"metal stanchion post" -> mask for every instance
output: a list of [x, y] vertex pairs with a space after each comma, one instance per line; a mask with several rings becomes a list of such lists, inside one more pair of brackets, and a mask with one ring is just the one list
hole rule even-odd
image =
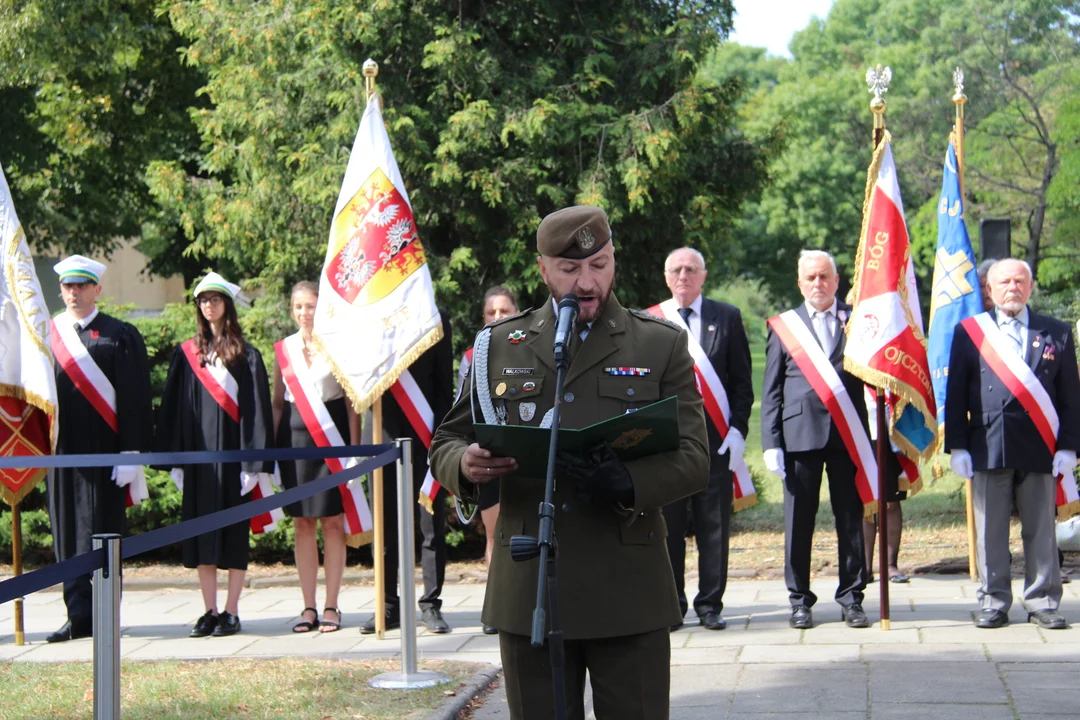
[[121, 536], [117, 534], [97, 534], [92, 537], [92, 546], [95, 551], [104, 547], [106, 558], [104, 567], [94, 571], [92, 592], [93, 626], [94, 699], [93, 706], [95, 720], [119, 720], [121, 715], [120, 700], [120, 609], [121, 587]]
[[376, 688], [409, 689], [428, 687], [449, 682], [451, 677], [434, 671], [418, 671], [417, 666], [416, 650], [414, 532], [413, 515], [415, 502], [412, 460], [412, 438], [399, 438], [395, 442], [400, 451], [400, 457], [397, 463], [397, 484], [398, 542], [400, 599], [402, 671], [398, 673], [383, 673], [370, 679], [369, 684]]

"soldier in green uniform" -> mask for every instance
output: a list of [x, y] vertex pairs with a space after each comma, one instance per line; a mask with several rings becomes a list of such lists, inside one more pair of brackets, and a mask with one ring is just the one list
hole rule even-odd
[[556, 376], [552, 349], [558, 301], [571, 292], [580, 298], [576, 345], [565, 380], [561, 419], [563, 428], [581, 428], [675, 395], [679, 399], [679, 449], [623, 463], [606, 444], [582, 456], [562, 456], [557, 474], [555, 528], [558, 545], [559, 606], [566, 645], [565, 671], [568, 718], [584, 718], [584, 682], [588, 670], [597, 718], [656, 720], [669, 717], [670, 655], [669, 627], [682, 618], [665, 541], [662, 506], [704, 489], [708, 482], [708, 442], [701, 398], [696, 389], [684, 328], [623, 308], [612, 293], [616, 259], [606, 216], [599, 208], [579, 205], [547, 215], [537, 231], [539, 269], [552, 297], [540, 307], [490, 324], [477, 336], [469, 393], [462, 395], [436, 432], [429, 452], [434, 475], [457, 496], [475, 496], [479, 485], [501, 477], [501, 508], [482, 621], [498, 630], [511, 718], [549, 720], [555, 716], [548, 648], [532, 649], [530, 637], [539, 561], [513, 562], [508, 551], [511, 535], [538, 535], [537, 507], [543, 498], [544, 478], [521, 476], [513, 458], [497, 457], [476, 445], [472, 426], [474, 421], [539, 426], [550, 423]]

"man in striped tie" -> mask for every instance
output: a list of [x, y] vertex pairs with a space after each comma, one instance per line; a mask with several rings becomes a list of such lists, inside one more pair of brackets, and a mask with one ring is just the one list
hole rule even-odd
[[977, 558], [981, 583], [978, 593], [981, 607], [974, 624], [981, 628], [999, 628], [1007, 623], [1012, 600], [1009, 537], [1010, 512], [1014, 496], [1023, 528], [1025, 579], [1023, 598], [1029, 621], [1047, 629], [1064, 629], [1067, 623], [1058, 611], [1062, 590], [1054, 523], [1059, 476], [1072, 476], [1080, 443], [1080, 387], [1072, 325], [1034, 312], [1027, 305], [1033, 285], [1031, 269], [1025, 261], [1010, 259], [997, 262], [988, 270], [987, 281], [994, 309], [963, 321], [955, 333], [951, 350], [945, 412], [945, 450], [950, 453], [954, 473], [971, 479], [977, 536]]

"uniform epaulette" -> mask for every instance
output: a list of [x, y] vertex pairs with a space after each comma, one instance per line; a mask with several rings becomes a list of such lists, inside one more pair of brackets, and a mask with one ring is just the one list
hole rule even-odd
[[631, 310], [631, 313], [641, 319], [656, 322], [667, 326], [677, 331], [682, 330], [682, 327], [664, 317], [659, 317], [651, 314], [643, 310]]
[[485, 327], [493, 328], [499, 325], [519, 319], [534, 312], [534, 309], [530, 307], [516, 314], [507, 316], [499, 319], [488, 324]]

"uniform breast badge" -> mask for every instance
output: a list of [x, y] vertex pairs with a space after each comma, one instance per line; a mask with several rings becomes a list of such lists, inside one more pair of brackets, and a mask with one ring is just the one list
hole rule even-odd
[[506, 382], [501, 382], [495, 387], [495, 392], [496, 396], [500, 396], [500, 397], [506, 393], [507, 387]]
[[636, 376], [640, 377], [648, 375], [651, 373], [651, 369], [644, 367], [609, 367], [604, 369], [604, 372], [612, 376]]
[[1055, 358], [1055, 346], [1049, 343], [1045, 345], [1042, 355], [1042, 360], [1053, 361]]
[[522, 422], [529, 422], [534, 418], [536, 409], [536, 404], [532, 402], [523, 402], [519, 404], [519, 415]]
[[497, 424], [502, 425], [506, 425], [508, 420], [508, 412], [504, 402], [500, 402], [495, 406]]
[[513, 344], [518, 344], [525, 339], [527, 335], [526, 331], [520, 330], [515, 330], [510, 332], [508, 336], [508, 340]]
[[526, 381], [522, 387], [523, 391], [528, 392], [534, 391], [536, 387], [536, 383], [532, 381]]

